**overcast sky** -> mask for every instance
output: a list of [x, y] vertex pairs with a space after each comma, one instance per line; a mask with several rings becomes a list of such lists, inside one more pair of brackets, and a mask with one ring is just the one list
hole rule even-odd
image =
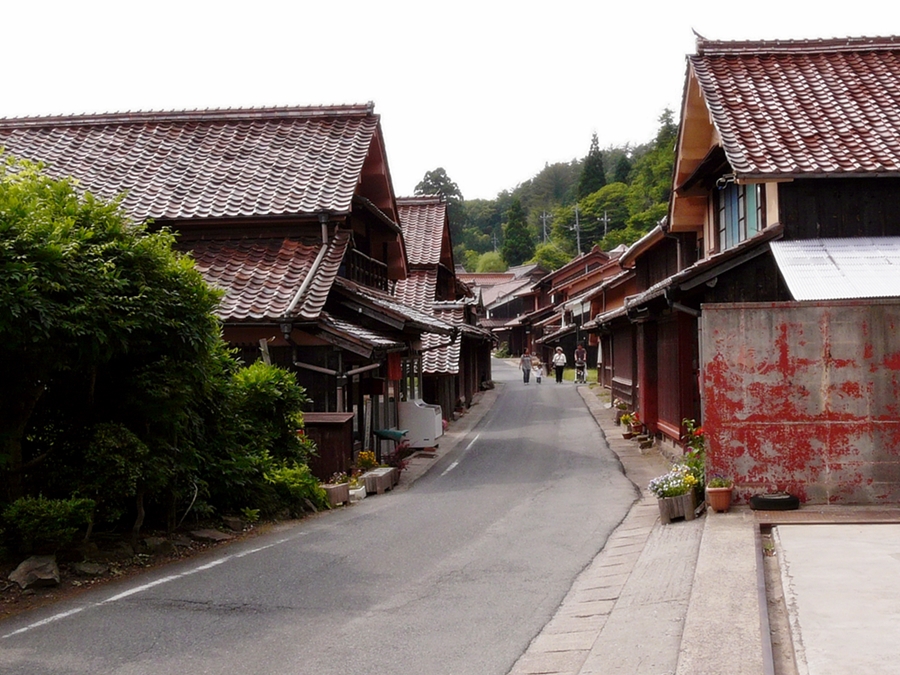
[[819, 1], [765, 0], [723, 3], [567, 0], [540, 3], [488, 0], [443, 2], [384, 0], [306, 0], [242, 3], [156, 0], [152, 2], [7, 0], [3, 5], [4, 59], [0, 116], [289, 105], [373, 103], [381, 119], [396, 195], [409, 195], [427, 171], [443, 166], [467, 199], [489, 198], [534, 176], [546, 164], [584, 157], [595, 131], [602, 147], [651, 141], [664, 108], [679, 112], [687, 54], [695, 52], [694, 30], [710, 39], [725, 40], [900, 35], [900, 4], [890, 0]]

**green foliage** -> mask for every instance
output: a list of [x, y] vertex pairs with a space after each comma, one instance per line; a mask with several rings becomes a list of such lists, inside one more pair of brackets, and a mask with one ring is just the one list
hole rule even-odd
[[136, 496], [139, 483], [149, 471], [152, 461], [149, 449], [137, 436], [121, 424], [111, 423], [102, 423], [95, 426], [91, 437], [82, 454], [74, 457], [62, 457], [55, 470], [63, 469], [65, 475], [61, 477], [60, 483], [67, 482], [75, 485], [80, 493], [91, 497], [97, 505], [97, 517], [108, 522], [115, 522], [124, 514], [131, 500]]
[[535, 250], [535, 254], [531, 261], [537, 264], [543, 269], [550, 271], [558, 269], [570, 261], [572, 256], [567, 252], [563, 250], [555, 243], [551, 241], [547, 243], [538, 244]]
[[600, 150], [598, 137], [596, 133], [593, 133], [588, 153], [584, 160], [579, 178], [577, 189], [577, 194], [580, 200], [599, 190], [606, 185], [606, 180], [603, 154]]
[[475, 271], [477, 273], [505, 272], [509, 267], [499, 252], [490, 251], [479, 256]]
[[304, 500], [308, 500], [318, 509], [326, 508], [328, 504], [327, 495], [306, 465], [298, 464], [289, 464], [272, 469], [265, 475], [266, 481], [273, 485], [281, 500], [285, 503], [295, 512], [302, 510]]
[[85, 498], [50, 499], [40, 496], [17, 499], [3, 509], [2, 517], [8, 542], [11, 548], [16, 547], [23, 553], [29, 553], [33, 551], [54, 551], [71, 543], [81, 529], [86, 528], [91, 520], [95, 504], [93, 500]]
[[[464, 250], [463, 253], [461, 263], [466, 271], [471, 272], [476, 272], [481, 255], [473, 250]], [[457, 257], [457, 261], [461, 258]]]
[[535, 251], [535, 245], [534, 238], [527, 224], [525, 212], [519, 200], [515, 198], [507, 213], [507, 221], [504, 233], [504, 240], [501, 252], [504, 260], [511, 266], [521, 265], [532, 257]]
[[[600, 243], [604, 236], [604, 230], [608, 233], [617, 230], [624, 229], [629, 218], [628, 202], [629, 188], [625, 183], [611, 183], [589, 195], [579, 202], [580, 214], [580, 225], [582, 229], [582, 243], [585, 251], [595, 244]], [[607, 221], [604, 225], [604, 217]]]
[[241, 436], [242, 444], [247, 448], [254, 448], [256, 452], [269, 451], [275, 459], [305, 463], [308, 459], [312, 448], [309, 440], [296, 434], [303, 424], [302, 407], [310, 401], [304, 389], [298, 384], [293, 374], [276, 366], [258, 361], [236, 372], [233, 381], [236, 409], [242, 423]]
[[499, 344], [497, 349], [493, 354], [498, 358], [509, 358], [510, 356], [509, 346], [508, 342], [504, 341]]
[[629, 226], [624, 229], [611, 231], [602, 241], [600, 245], [604, 251], [610, 251], [621, 245], [629, 246], [640, 239], [646, 233]]
[[[41, 444], [41, 433], [52, 425], [77, 424], [77, 420], [134, 416], [130, 428], [148, 430], [143, 440], [155, 451], [170, 443], [184, 423], [184, 406], [206, 363], [206, 356], [220, 341], [219, 326], [213, 314], [220, 295], [207, 287], [189, 259], [172, 252], [173, 235], [165, 231], [151, 233], [127, 220], [115, 202], [107, 205], [76, 189], [70, 181], [48, 178], [34, 164], [10, 162], [0, 172], [0, 381], [0, 464], [8, 467], [6, 490], [12, 497], [23, 496], [25, 469], [53, 453], [53, 448]], [[43, 407], [37, 420], [33, 417], [40, 402]]]
[[545, 164], [544, 168], [534, 177], [516, 187], [511, 196], [519, 199], [525, 209], [537, 217], [543, 211], [551, 211], [555, 205], [574, 202], [578, 182], [582, 169], [582, 161], [573, 161], [568, 163]]
[[447, 174], [444, 168], [440, 168], [427, 172], [423, 178], [416, 186], [414, 190], [415, 195], [440, 194], [445, 198], [448, 206], [448, 215], [451, 237], [455, 241], [461, 238], [466, 218], [463, 196], [458, 186]]
[[242, 519], [248, 523], [254, 523], [260, 520], [260, 510], [247, 507], [243, 507], [240, 511]]

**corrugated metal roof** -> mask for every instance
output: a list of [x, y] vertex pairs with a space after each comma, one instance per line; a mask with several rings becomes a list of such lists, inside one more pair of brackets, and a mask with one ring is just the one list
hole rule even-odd
[[793, 298], [798, 301], [895, 297], [900, 297], [900, 237], [884, 237], [880, 238], [853, 238], [786, 241], [775, 241], [770, 244], [776, 262]]

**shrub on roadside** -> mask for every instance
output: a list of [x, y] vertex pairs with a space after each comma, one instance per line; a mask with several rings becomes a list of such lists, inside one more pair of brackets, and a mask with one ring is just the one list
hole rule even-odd
[[307, 465], [301, 464], [295, 464], [274, 468], [265, 475], [265, 480], [273, 486], [280, 499], [294, 514], [303, 510], [304, 500], [309, 500], [316, 509], [327, 508], [328, 502], [326, 492], [319, 486], [319, 481], [312, 473]]
[[94, 501], [88, 498], [50, 499], [40, 496], [20, 498], [3, 508], [2, 518], [9, 548], [18, 550], [22, 553], [30, 553], [36, 551], [55, 551], [73, 542], [78, 533], [89, 525], [95, 506]]

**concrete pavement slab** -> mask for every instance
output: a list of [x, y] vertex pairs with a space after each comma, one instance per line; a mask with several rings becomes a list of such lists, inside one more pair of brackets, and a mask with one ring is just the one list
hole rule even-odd
[[766, 672], [762, 636], [769, 640], [767, 622], [764, 628], [761, 607], [765, 609], [765, 589], [761, 581], [759, 562], [758, 528], [752, 511], [733, 509], [727, 513], [710, 513], [702, 520], [704, 529], [694, 577], [690, 603], [685, 624], [677, 670], [677, 675], [720, 675], [724, 672], [734, 675], [759, 675]]
[[658, 675], [675, 671], [682, 635], [682, 629], [690, 597], [695, 564], [702, 534], [702, 520], [694, 520], [653, 527], [610, 616], [579, 672], [585, 675], [610, 674], [626, 675], [635, 674]]
[[894, 524], [777, 525], [773, 532], [781, 566], [783, 587], [792, 629], [797, 667], [800, 675], [843, 675], [847, 673], [885, 674], [898, 672], [897, 637], [900, 633], [900, 542], [900, 525]]

